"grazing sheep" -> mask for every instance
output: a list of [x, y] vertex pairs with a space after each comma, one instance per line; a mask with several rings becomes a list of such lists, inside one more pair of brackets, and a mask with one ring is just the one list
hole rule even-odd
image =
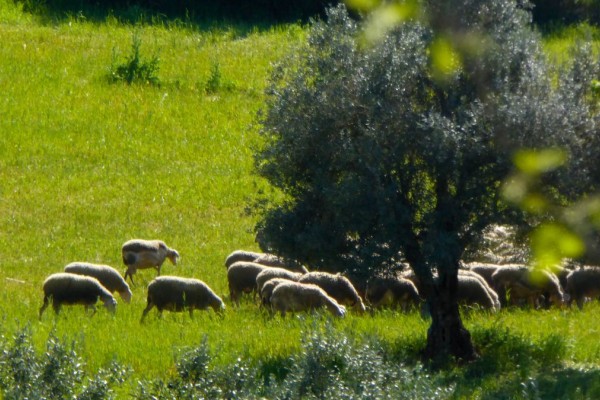
[[551, 303], [557, 306], [562, 306], [564, 303], [564, 293], [557, 278], [553, 273], [543, 270], [531, 270], [527, 266], [515, 264], [517, 265], [508, 265], [498, 269], [492, 276], [495, 287], [503, 288], [505, 292], [510, 294], [510, 300], [512, 304], [516, 304], [521, 300], [526, 301], [531, 307], [535, 307], [538, 301], [542, 296], [546, 296]]
[[256, 283], [256, 279], [259, 274], [266, 269], [271, 268], [260, 264], [249, 262], [240, 261], [235, 263], [234, 263], [228, 268], [227, 273], [230, 296], [231, 300], [236, 304], [239, 304], [239, 300], [242, 293], [256, 293], [257, 284]]
[[261, 300], [263, 306], [267, 306], [270, 305], [270, 301], [272, 293], [276, 286], [283, 282], [290, 282], [290, 280], [283, 278], [273, 278], [264, 283], [260, 292]]
[[81, 304], [85, 306], [86, 310], [91, 309], [95, 312], [96, 310], [95, 305], [99, 297], [110, 312], [114, 313], [117, 302], [109, 291], [101, 285], [97, 279], [92, 277], [68, 273], [56, 273], [51, 275], [44, 281], [43, 285], [44, 297], [43, 304], [39, 311], [39, 318], [40, 320], [51, 299], [55, 313], [58, 314], [63, 304], [70, 305]]
[[233, 263], [241, 261], [249, 262], [253, 262], [263, 254], [263, 253], [241, 250], [235, 250], [226, 257], [225, 264], [226, 268], [229, 268]]
[[582, 309], [586, 298], [596, 298], [600, 296], [600, 268], [588, 267], [571, 271], [566, 278], [566, 290], [570, 297], [568, 303], [569, 307], [575, 299], [580, 310]]
[[568, 275], [572, 270], [559, 265], [556, 265], [549, 268], [550, 272], [554, 274], [558, 279], [562, 288], [566, 288], [567, 282], [567, 277]]
[[397, 273], [397, 277], [401, 279], [406, 279], [411, 281], [415, 286], [418, 292], [423, 293], [420, 280], [412, 269], [409, 268]]
[[334, 316], [343, 317], [346, 311], [344, 306], [340, 305], [335, 299], [331, 297], [322, 289], [319, 286], [311, 284], [303, 284], [291, 281], [289, 282], [283, 282], [279, 284], [274, 288], [270, 301], [273, 311], [279, 311], [283, 318], [287, 311], [295, 312], [302, 311], [313, 310], [324, 307], [328, 309]]
[[413, 282], [407, 279], [394, 277], [376, 277], [368, 280], [365, 298], [365, 300], [375, 307], [380, 308], [386, 306], [390, 306], [393, 308], [399, 308], [406, 312], [413, 306], [417, 306], [421, 301], [418, 291]]
[[463, 264], [467, 271], [468, 270], [472, 271], [478, 274], [484, 278], [489, 286], [493, 287], [494, 283], [492, 277], [493, 273], [497, 271], [498, 268], [501, 268], [501, 266], [497, 264], [486, 263], [474, 262]]
[[366, 308], [361, 298], [352, 284], [347, 278], [339, 274], [331, 274], [331, 273], [316, 271], [318, 272], [310, 272], [302, 275], [298, 281], [300, 283], [309, 283], [317, 285], [323, 289], [338, 302], [345, 305], [351, 306], [361, 312], [365, 312]]
[[302, 274], [297, 272], [290, 271], [286, 269], [277, 267], [271, 267], [262, 271], [257, 275], [256, 280], [257, 289], [258, 293], [260, 293], [264, 284], [271, 279], [276, 278], [284, 278], [293, 281], [298, 281]]
[[223, 302], [204, 282], [197, 279], [172, 276], [160, 276], [151, 281], [148, 286], [147, 305], [143, 312], [141, 320], [143, 321], [149, 311], [156, 306], [160, 315], [165, 310], [178, 312], [188, 310], [191, 318], [194, 309], [203, 310], [212, 307], [215, 312], [220, 313], [226, 308]]
[[225, 265], [228, 269], [233, 263], [242, 261], [258, 263], [265, 266], [282, 268], [297, 272], [305, 273], [308, 272], [307, 268], [294, 260], [281, 257], [268, 253], [260, 253], [242, 250], [236, 250], [227, 257], [225, 261]]
[[64, 272], [94, 277], [111, 293], [118, 292], [121, 297], [126, 303], [130, 303], [132, 295], [132, 293], [129, 286], [117, 270], [107, 265], [96, 264], [84, 262], [74, 262], [65, 266]]
[[475, 304], [483, 308], [495, 311], [500, 307], [500, 304], [495, 293], [485, 282], [484, 278], [479, 278], [475, 276], [467, 274], [458, 274], [458, 284], [456, 296], [459, 304], [471, 305]]
[[308, 269], [295, 260], [281, 257], [272, 254], [266, 253], [261, 255], [261, 256], [254, 260], [254, 262], [271, 267], [275, 267], [284, 268], [293, 271], [303, 273], [307, 273]]
[[177, 265], [177, 261], [180, 256], [177, 251], [168, 247], [163, 241], [157, 240], [132, 239], [124, 243], [122, 247], [122, 253], [123, 261], [127, 268], [124, 278], [127, 279], [128, 275], [133, 285], [133, 275], [136, 273], [137, 269], [156, 268], [158, 277], [160, 276], [161, 266], [167, 257], [173, 265]]
[[[458, 282], [459, 287], [458, 289], [460, 292], [461, 286], [461, 277], [467, 276], [475, 279], [479, 281], [481, 285], [486, 291], [488, 295], [492, 300], [495, 309], [500, 309], [501, 305], [499, 297], [496, 292], [481, 275], [473, 271], [469, 270], [465, 270], [460, 269], [458, 270], [459, 284]], [[474, 290], [479, 290], [477, 289], [471, 289]]]

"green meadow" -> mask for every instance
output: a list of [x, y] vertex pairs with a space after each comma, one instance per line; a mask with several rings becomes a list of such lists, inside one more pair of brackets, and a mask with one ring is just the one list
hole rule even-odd
[[[9, 343], [15, 333], [26, 327], [40, 352], [51, 335], [74, 344], [88, 371], [95, 371], [115, 361], [132, 369], [122, 391], [123, 396], [141, 380], [167, 379], [174, 374], [177, 356], [206, 339], [218, 365], [228, 365], [241, 358], [276, 362], [298, 352], [306, 331], [330, 322], [337, 333], [359, 339], [366, 336], [377, 337], [401, 363], [416, 364], [429, 324], [418, 313], [404, 314], [386, 311], [332, 321], [325, 315], [300, 315], [283, 319], [271, 317], [248, 298], [236, 309], [228, 299], [224, 258], [235, 249], [259, 250], [252, 231], [256, 220], [247, 210], [257, 194], [279, 196], [253, 172], [253, 151], [261, 144], [255, 119], [263, 103], [265, 85], [273, 64], [302, 44], [307, 28], [298, 24], [263, 27], [228, 25], [205, 27], [179, 21], [139, 24], [121, 23], [115, 16], [98, 23], [75, 17], [49, 21], [27, 13], [11, 0], [0, 1], [0, 336]], [[482, 387], [497, 389], [507, 382], [509, 393], [515, 383], [545, 371], [596, 371], [600, 368], [599, 305], [594, 302], [582, 310], [506, 310], [494, 315], [474, 310], [464, 316], [483, 357], [477, 366], [447, 371], [447, 379], [456, 383], [457, 398], [482, 397]], [[154, 270], [138, 271], [131, 304], [120, 302], [113, 318], [101, 306], [94, 316], [86, 315], [82, 307], [65, 307], [57, 318], [50, 307], [39, 321], [43, 279], [74, 260], [107, 264], [124, 271], [120, 251], [123, 241], [133, 238], [160, 238], [182, 255], [178, 266], [165, 262], [162, 273], [202, 279], [226, 300], [227, 310], [222, 318], [211, 312], [196, 312], [192, 320], [187, 313], [167, 313], [159, 319], [155, 310], [140, 324], [147, 284], [155, 277]], [[158, 59], [157, 84], [111, 81], [111, 72], [127, 61], [137, 38], [142, 61]], [[560, 54], [580, 31], [553, 36], [547, 41], [548, 50]]]

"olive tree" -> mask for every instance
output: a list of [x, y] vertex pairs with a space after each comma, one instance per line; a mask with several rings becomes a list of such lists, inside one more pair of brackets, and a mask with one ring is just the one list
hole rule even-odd
[[[419, 2], [421, 17], [404, 22], [388, 32], [381, 41], [364, 45], [364, 20], [350, 17], [344, 5], [329, 9], [326, 20], [313, 23], [306, 46], [284, 61], [273, 73], [264, 110], [259, 117], [264, 145], [255, 156], [257, 171], [282, 193], [277, 199], [262, 204], [256, 235], [262, 248], [302, 260], [314, 268], [346, 272], [356, 278], [399, 269], [407, 262], [421, 282], [432, 316], [424, 357], [452, 356], [468, 360], [477, 356], [468, 331], [463, 326], [456, 301], [457, 273], [464, 251], [478, 242], [485, 227], [495, 222], [527, 226], [536, 222], [504, 202], [499, 189], [513, 168], [512, 157], [515, 149], [559, 146], [578, 160], [543, 178], [548, 193], [563, 202], [593, 187], [593, 144], [597, 144], [590, 83], [598, 69], [588, 51], [575, 55], [571, 69], [556, 69], [544, 56], [539, 35], [531, 28], [531, 15], [522, 1], [434, 0]], [[434, 54], [440, 42], [448, 48], [452, 68], [436, 68]]]

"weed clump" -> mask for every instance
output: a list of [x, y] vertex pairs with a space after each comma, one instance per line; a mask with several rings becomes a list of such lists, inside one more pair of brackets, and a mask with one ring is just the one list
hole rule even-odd
[[125, 62], [119, 64], [115, 62], [116, 57], [113, 52], [113, 62], [110, 69], [110, 81], [114, 83], [119, 82], [124, 82], [130, 85], [136, 83], [160, 86], [160, 81], [157, 75], [159, 68], [159, 64], [160, 60], [158, 55], [154, 55], [150, 60], [142, 60], [140, 48], [141, 48], [141, 38], [136, 34], [133, 35], [131, 53]]
[[203, 86], [204, 92], [212, 96], [220, 91], [231, 92], [237, 88], [235, 82], [230, 81], [224, 78], [221, 71], [220, 64], [216, 61], [212, 63], [211, 68], [210, 74]]

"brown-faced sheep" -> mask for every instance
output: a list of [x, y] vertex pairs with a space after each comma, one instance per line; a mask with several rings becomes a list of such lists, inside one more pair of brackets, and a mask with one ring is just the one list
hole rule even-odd
[[99, 298], [111, 313], [114, 313], [117, 302], [109, 291], [101, 285], [97, 279], [92, 277], [68, 273], [56, 273], [51, 275], [44, 281], [43, 285], [44, 297], [43, 304], [39, 311], [39, 318], [41, 319], [43, 313], [51, 300], [55, 314], [59, 313], [62, 305], [71, 305], [80, 304], [85, 306], [86, 310], [91, 309], [95, 312], [96, 310], [95, 305]]
[[576, 300], [579, 309], [582, 309], [586, 298], [598, 298], [600, 295], [600, 268], [592, 267], [586, 267], [584, 268], [571, 271], [567, 276], [566, 281], [566, 291], [569, 296], [568, 305], [571, 306], [572, 302]]
[[258, 293], [260, 293], [264, 284], [271, 279], [276, 278], [284, 278], [293, 281], [298, 281], [302, 274], [302, 273], [290, 271], [286, 269], [277, 267], [271, 267], [262, 271], [257, 275], [256, 280], [257, 289]]
[[385, 307], [398, 308], [404, 311], [408, 311], [411, 307], [418, 307], [421, 301], [419, 293], [413, 282], [407, 279], [395, 277], [376, 277], [368, 280], [365, 298], [365, 300], [374, 307], [379, 308]]
[[172, 276], [160, 276], [151, 281], [148, 286], [147, 305], [143, 312], [141, 320], [143, 321], [149, 311], [154, 307], [158, 308], [159, 315], [164, 310], [180, 312], [187, 310], [192, 318], [194, 309], [203, 310], [211, 307], [215, 312], [220, 313], [226, 308], [223, 302], [203, 281], [197, 279]]
[[256, 293], [257, 284], [256, 283], [256, 279], [259, 274], [266, 269], [271, 268], [260, 264], [249, 262], [241, 261], [234, 263], [228, 268], [227, 273], [228, 283], [231, 301], [238, 305], [242, 293]]
[[518, 304], [520, 300], [526, 301], [531, 307], [537, 306], [539, 301], [542, 296], [547, 296], [551, 303], [557, 306], [562, 306], [564, 303], [564, 293], [556, 276], [550, 272], [543, 270], [531, 269], [523, 265], [508, 265], [498, 269], [492, 276], [495, 287], [503, 288], [505, 293], [510, 297], [510, 304]]
[[335, 316], [343, 317], [346, 311], [344, 306], [340, 305], [335, 299], [331, 297], [322, 289], [319, 286], [311, 284], [303, 284], [291, 281], [289, 282], [283, 282], [279, 284], [274, 288], [270, 301], [273, 311], [279, 311], [283, 318], [288, 311], [295, 312], [313, 310], [325, 307]]
[[258, 263], [266, 266], [284, 268], [292, 271], [304, 273], [308, 272], [307, 268], [299, 263], [298, 261], [282, 257], [268, 253], [263, 253], [241, 250], [236, 250], [229, 254], [225, 261], [226, 268], [229, 268], [233, 264], [241, 261]]
[[359, 312], [363, 312], [367, 309], [352, 283], [345, 277], [339, 274], [334, 274], [318, 271], [303, 274], [298, 281], [300, 283], [307, 283], [314, 284], [320, 287], [338, 302], [345, 305], [353, 307]]
[[117, 270], [107, 265], [89, 263], [85, 262], [73, 262], [64, 267], [64, 272], [94, 277], [111, 293], [118, 292], [122, 299], [127, 303], [131, 302], [132, 293], [129, 286]]
[[270, 305], [270, 301], [272, 293], [276, 286], [284, 282], [291, 282], [290, 280], [283, 278], [273, 278], [264, 283], [260, 292], [261, 302], [264, 307]]
[[122, 254], [123, 262], [128, 267], [123, 278], [127, 279], [128, 275], [133, 285], [133, 276], [138, 269], [156, 268], [158, 277], [161, 272], [161, 267], [167, 257], [171, 261], [173, 265], [177, 265], [177, 261], [180, 256], [176, 250], [169, 248], [162, 240], [153, 240], [133, 239], [124, 243], [122, 247]]

